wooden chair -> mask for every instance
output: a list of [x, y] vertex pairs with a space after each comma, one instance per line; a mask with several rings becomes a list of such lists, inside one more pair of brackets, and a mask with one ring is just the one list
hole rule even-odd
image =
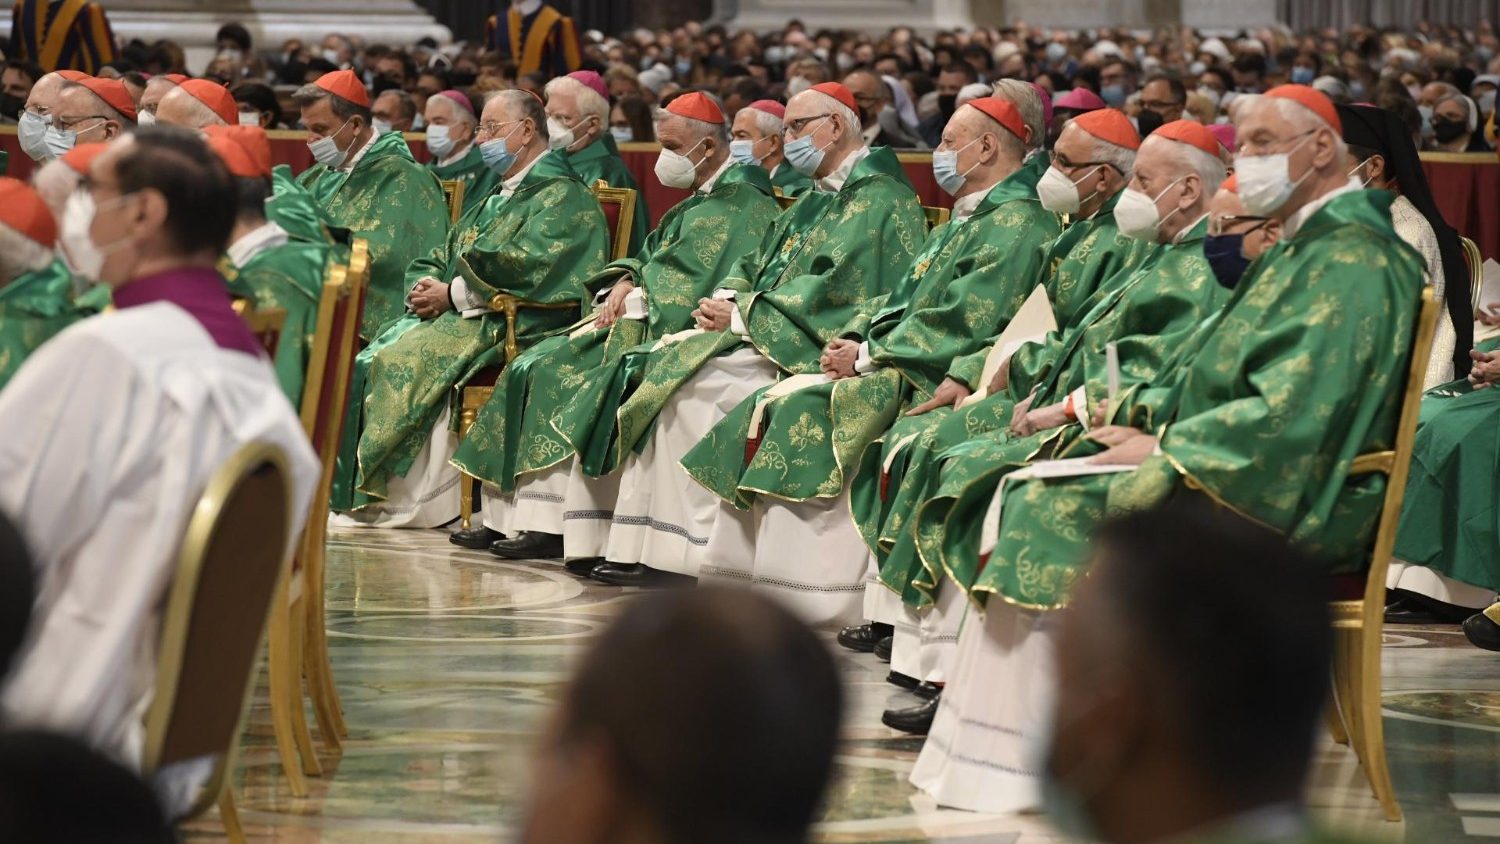
[[951, 217], [951, 209], [939, 207], [927, 206], [923, 206], [923, 209], [927, 225], [929, 231], [950, 221]]
[[1424, 288], [1410, 353], [1407, 380], [1393, 449], [1359, 456], [1353, 463], [1351, 477], [1377, 473], [1386, 474], [1387, 484], [1370, 565], [1366, 573], [1362, 599], [1331, 601], [1334, 633], [1334, 655], [1332, 671], [1334, 706], [1330, 724], [1335, 740], [1351, 745], [1389, 822], [1401, 821], [1402, 811], [1394, 793], [1387, 762], [1381, 711], [1381, 650], [1386, 597], [1386, 577], [1393, 551], [1415, 437], [1424, 381], [1440, 306], [1430, 288]]
[[784, 195], [779, 188], [774, 188], [775, 194], [775, 198], [782, 210], [788, 210], [796, 201], [798, 197]]
[[169, 765], [212, 756], [214, 767], [197, 800], [181, 819], [196, 817], [217, 801], [229, 840], [245, 841], [226, 774], [232, 770], [269, 609], [286, 576], [289, 533], [292, 524], [290, 479], [285, 455], [278, 446], [254, 442], [233, 455], [211, 478], [189, 521], [165, 606], [153, 698], [146, 720], [142, 773], [149, 780]]
[[1483, 281], [1483, 257], [1476, 243], [1467, 237], [1460, 236], [1460, 241], [1469, 275], [1472, 310], [1477, 313], [1484, 304], [1481, 300]]
[[233, 302], [232, 307], [245, 321], [250, 330], [260, 341], [268, 356], [274, 360], [276, 356], [286, 317], [286, 310], [278, 308], [268, 308], [256, 309], [250, 300], [239, 299]]
[[[633, 228], [637, 190], [612, 187], [601, 179], [590, 188], [601, 206], [609, 227], [611, 260], [620, 260], [629, 256], [629, 240]], [[460, 417], [457, 435], [461, 442], [476, 421], [479, 410], [489, 401], [504, 365], [483, 369], [464, 384], [458, 386], [460, 397]], [[533, 302], [502, 293], [492, 297], [490, 309], [503, 314], [506, 321], [506, 337], [504, 343], [504, 358], [506, 365], [520, 353], [516, 332], [518, 315], [521, 310], [561, 310], [575, 307], [582, 313], [585, 303], [581, 301], [554, 303]], [[471, 530], [476, 479], [466, 473], [460, 473], [460, 526], [462, 530]]]
[[450, 216], [450, 224], [457, 224], [462, 214], [463, 203], [465, 196], [465, 185], [462, 180], [455, 179], [451, 180], [440, 180], [440, 184], [446, 199]]

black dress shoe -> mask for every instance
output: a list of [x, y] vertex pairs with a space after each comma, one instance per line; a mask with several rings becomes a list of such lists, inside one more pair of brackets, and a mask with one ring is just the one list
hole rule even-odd
[[1476, 613], [1463, 622], [1463, 631], [1470, 642], [1480, 648], [1493, 651], [1500, 651], [1500, 626], [1483, 613]]
[[641, 564], [626, 564], [606, 562], [593, 569], [590, 575], [591, 579], [609, 585], [626, 587], [661, 588], [692, 585], [695, 579], [688, 576], [657, 570]]
[[915, 694], [924, 699], [933, 699], [942, 693], [943, 686], [930, 682], [923, 682], [911, 690]]
[[481, 525], [469, 530], [460, 530], [450, 534], [449, 539], [451, 543], [464, 548], [479, 550], [488, 549], [492, 544], [505, 538], [504, 534]]
[[879, 641], [894, 634], [892, 625], [875, 622], [843, 628], [837, 636], [838, 645], [857, 652], [866, 653], [872, 652]]
[[896, 671], [890, 671], [886, 678], [886, 682], [908, 691], [915, 691], [919, 686], [923, 685], [917, 678], [906, 675]]
[[926, 735], [930, 730], [940, 703], [940, 696], [936, 696], [913, 707], [885, 711], [882, 716], [882, 722], [890, 728], [913, 735]]
[[584, 557], [565, 561], [564, 568], [570, 573], [581, 578], [589, 578], [593, 570], [604, 562], [603, 557]]
[[893, 636], [886, 636], [878, 641], [874, 647], [873, 652], [876, 658], [884, 662], [889, 663], [892, 657], [893, 643]]
[[564, 554], [563, 538], [559, 535], [530, 531], [523, 531], [513, 538], [497, 541], [488, 546], [490, 553], [506, 559], [519, 560], [530, 560], [535, 559], [546, 560], [563, 558]]
[[1473, 609], [1450, 604], [1415, 593], [1408, 593], [1400, 599], [1386, 607], [1384, 623], [1395, 624], [1456, 625], [1461, 624], [1474, 613]]

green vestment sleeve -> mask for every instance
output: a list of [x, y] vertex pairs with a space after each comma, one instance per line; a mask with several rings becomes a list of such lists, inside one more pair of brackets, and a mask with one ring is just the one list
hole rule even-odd
[[96, 308], [76, 300], [71, 275], [61, 261], [55, 260], [42, 269], [24, 273], [0, 287], [0, 389], [8, 382], [29, 355], [50, 338], [73, 323], [96, 312]]
[[464, 192], [461, 204], [461, 214], [484, 203], [494, 191], [500, 187], [501, 178], [485, 164], [477, 143], [471, 143], [464, 155], [458, 160], [446, 165], [439, 165], [435, 160], [426, 165], [440, 181], [456, 181], [462, 184]]
[[639, 251], [651, 226], [649, 211], [644, 196], [631, 173], [622, 160], [612, 136], [606, 133], [590, 145], [569, 155], [570, 163], [586, 186], [591, 186], [597, 181], [603, 181], [611, 187], [636, 190], [635, 211], [627, 251], [623, 254], [634, 255]]

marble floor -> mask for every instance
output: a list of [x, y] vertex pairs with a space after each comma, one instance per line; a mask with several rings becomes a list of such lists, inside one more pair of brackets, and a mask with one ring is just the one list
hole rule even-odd
[[[632, 593], [577, 580], [552, 563], [507, 563], [484, 553], [457, 549], [438, 531], [335, 531], [330, 546], [329, 623], [332, 655], [351, 733], [340, 758], [328, 759], [308, 798], [292, 798], [279, 772], [262, 691], [255, 704], [235, 783], [242, 818], [251, 841], [428, 844], [509, 840], [526, 787], [527, 754], [540, 720], [557, 699], [571, 661]], [[1309, 801], [1330, 824], [1376, 840], [1431, 842], [1500, 839], [1500, 655], [1471, 648], [1456, 628], [1391, 628], [1385, 646], [1386, 727], [1392, 772], [1407, 817], [1403, 824], [1383, 823], [1348, 749], [1329, 744], [1321, 748]], [[884, 682], [885, 664], [836, 648], [851, 700], [834, 784], [814, 839], [823, 842], [953, 842], [997, 844], [1059, 841], [1040, 818], [993, 817], [939, 809], [905, 782], [921, 743], [880, 725], [881, 710], [915, 699]], [[186, 842], [222, 840], [217, 819], [211, 815], [185, 829]]]

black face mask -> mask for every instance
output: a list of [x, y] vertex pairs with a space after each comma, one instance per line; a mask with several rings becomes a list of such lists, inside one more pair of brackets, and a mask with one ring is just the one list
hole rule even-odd
[[1434, 118], [1432, 124], [1434, 136], [1438, 142], [1447, 143], [1456, 140], [1467, 132], [1467, 122], [1443, 118]]
[[939, 95], [938, 102], [940, 112], [945, 118], [950, 118], [956, 110], [956, 103], [957, 95]]
[[1226, 289], [1234, 290], [1251, 261], [1243, 256], [1243, 234], [1226, 234], [1224, 235], [1206, 235], [1203, 244], [1203, 253], [1213, 272], [1217, 282]]
[[0, 115], [13, 119], [18, 119], [24, 106], [24, 99], [8, 94], [0, 94]]

